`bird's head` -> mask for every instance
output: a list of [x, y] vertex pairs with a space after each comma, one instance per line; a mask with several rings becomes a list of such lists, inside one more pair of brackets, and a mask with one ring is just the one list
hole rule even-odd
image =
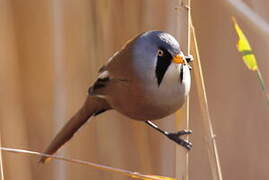
[[141, 64], [138, 66], [150, 67], [154, 69], [155, 75], [157, 79], [158, 84], [160, 85], [164, 76], [171, 64], [178, 66], [185, 64], [187, 65], [190, 60], [189, 56], [184, 56], [183, 52], [181, 51], [180, 46], [176, 39], [171, 35], [165, 32], [159, 31], [151, 31], [140, 34], [135, 42], [135, 54], [136, 58], [134, 58], [139, 60], [138, 64]]

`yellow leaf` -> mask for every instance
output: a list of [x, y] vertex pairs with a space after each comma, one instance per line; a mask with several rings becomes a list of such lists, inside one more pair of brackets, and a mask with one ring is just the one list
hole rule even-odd
[[237, 33], [239, 39], [237, 44], [237, 48], [240, 53], [242, 54], [242, 58], [244, 62], [249, 69], [253, 71], [256, 71], [258, 68], [256, 61], [255, 55], [253, 54], [252, 49], [245, 35], [239, 26], [235, 18], [233, 16], [232, 21], [233, 19], [235, 29]]

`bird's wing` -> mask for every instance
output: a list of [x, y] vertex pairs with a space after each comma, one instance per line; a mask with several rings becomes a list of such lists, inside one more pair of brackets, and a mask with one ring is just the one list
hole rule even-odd
[[[116, 65], [116, 67], [120, 67], [128, 62], [132, 53], [131, 50], [132, 49], [134, 44], [136, 40], [142, 33], [136, 35], [135, 36], [127, 41], [126, 42], [120, 49], [120, 50], [114, 53], [108, 60], [99, 70], [98, 72], [101, 73], [112, 68], [113, 69], [114, 69]], [[121, 70], [125, 70], [123, 69], [121, 68]]]
[[104, 71], [102, 72], [101, 72], [94, 84], [89, 88], [88, 93], [91, 96], [100, 96], [98, 97], [103, 98], [104, 94], [103, 91], [104, 91], [111, 80], [111, 76], [110, 78], [109, 73], [108, 71]]
[[99, 70], [99, 75], [97, 79], [94, 84], [88, 89], [89, 95], [96, 96], [103, 98], [105, 97], [106, 93], [107, 93], [111, 90], [109, 85], [112, 83], [118, 83], [125, 82], [131, 79], [129, 78], [130, 73], [129, 69], [130, 65], [128, 61], [131, 59], [131, 54], [126, 47], [128, 47], [128, 43], [119, 51], [113, 54], [108, 60]]

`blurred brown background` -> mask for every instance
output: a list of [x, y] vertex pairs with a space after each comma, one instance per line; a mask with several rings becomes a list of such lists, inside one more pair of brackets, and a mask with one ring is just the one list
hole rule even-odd
[[[2, 146], [40, 151], [45, 148], [56, 133], [83, 102], [90, 84], [96, 77], [98, 68], [129, 39], [139, 32], [150, 30], [164, 30], [178, 37], [177, 20], [177, 11], [187, 11], [182, 8], [175, 10], [179, 3], [175, 0], [26, 0], [0, 0], [0, 115]], [[217, 140], [224, 179], [237, 180], [268, 179], [269, 144], [267, 143], [269, 136], [269, 111], [254, 74], [246, 68], [235, 48], [236, 38], [231, 22], [231, 16], [238, 14], [223, 0], [192, 0], [193, 22], [196, 28], [207, 90], [209, 105]], [[175, 177], [175, 144], [149, 128], [143, 123], [129, 120], [116, 112], [111, 111], [92, 119], [90, 123], [86, 124], [69, 143], [64, 146], [59, 153], [66, 156], [149, 174], [156, 174]], [[23, 155], [3, 153], [5, 180], [81, 179], [123, 180], [128, 178], [115, 174], [77, 165], [56, 161], [43, 165], [37, 164], [37, 158]], [[191, 128], [194, 132], [191, 138], [194, 146], [190, 154], [190, 180], [211, 179], [204, 137], [203, 126], [194, 84], [193, 82], [190, 105]], [[245, 18], [238, 18], [239, 23], [250, 40], [266, 82], [269, 86], [268, 55], [269, 39], [256, 28], [249, 24]], [[268, 0], [245, 0], [247, 4], [264, 19], [269, 21]], [[175, 130], [175, 116], [173, 115], [157, 123], [163, 128], [171, 131]], [[186, 42], [180, 42], [183, 47], [186, 53]]]

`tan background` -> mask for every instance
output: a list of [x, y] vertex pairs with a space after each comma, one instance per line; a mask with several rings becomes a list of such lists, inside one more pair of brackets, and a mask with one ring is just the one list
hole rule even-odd
[[[176, 21], [177, 12], [174, 8], [179, 5], [176, 0], [26, 0], [0, 0], [0, 116], [2, 143], [5, 147], [21, 148], [42, 151], [60, 128], [84, 101], [89, 85], [96, 77], [98, 68], [117, 50], [129, 39], [139, 32], [155, 29], [165, 30], [178, 37], [176, 25], [182, 23]], [[268, 179], [269, 147], [268, 143], [269, 111], [259, 87], [254, 73], [247, 70], [235, 48], [236, 36], [232, 28], [231, 15], [238, 15], [222, 0], [192, 0], [194, 26], [196, 27], [206, 84], [211, 115], [216, 133], [224, 179], [237, 180]], [[175, 177], [175, 144], [169, 141], [140, 122], [132, 121], [115, 112], [111, 111], [95, 118], [78, 132], [73, 139], [61, 149], [60, 153], [66, 156], [104, 164], [149, 174], [156, 174]], [[22, 155], [4, 153], [4, 167], [5, 179], [12, 180], [78, 179], [82, 180], [91, 179], [129, 179], [120, 175], [113, 174], [86, 167], [54, 161], [46, 165], [37, 164], [37, 158]], [[191, 127], [194, 132], [191, 138], [194, 145], [193, 149], [190, 153], [190, 180], [211, 179], [198, 101], [194, 84], [191, 95]], [[240, 24], [245, 31], [251, 42], [266, 82], [269, 84], [268, 38], [244, 19], [238, 18]], [[247, 0], [246, 3], [269, 22], [268, 0]], [[175, 115], [159, 122], [162, 127], [170, 131], [175, 130]], [[186, 53], [186, 38], [181, 43]], [[179, 29], [184, 31], [183, 26]]]

